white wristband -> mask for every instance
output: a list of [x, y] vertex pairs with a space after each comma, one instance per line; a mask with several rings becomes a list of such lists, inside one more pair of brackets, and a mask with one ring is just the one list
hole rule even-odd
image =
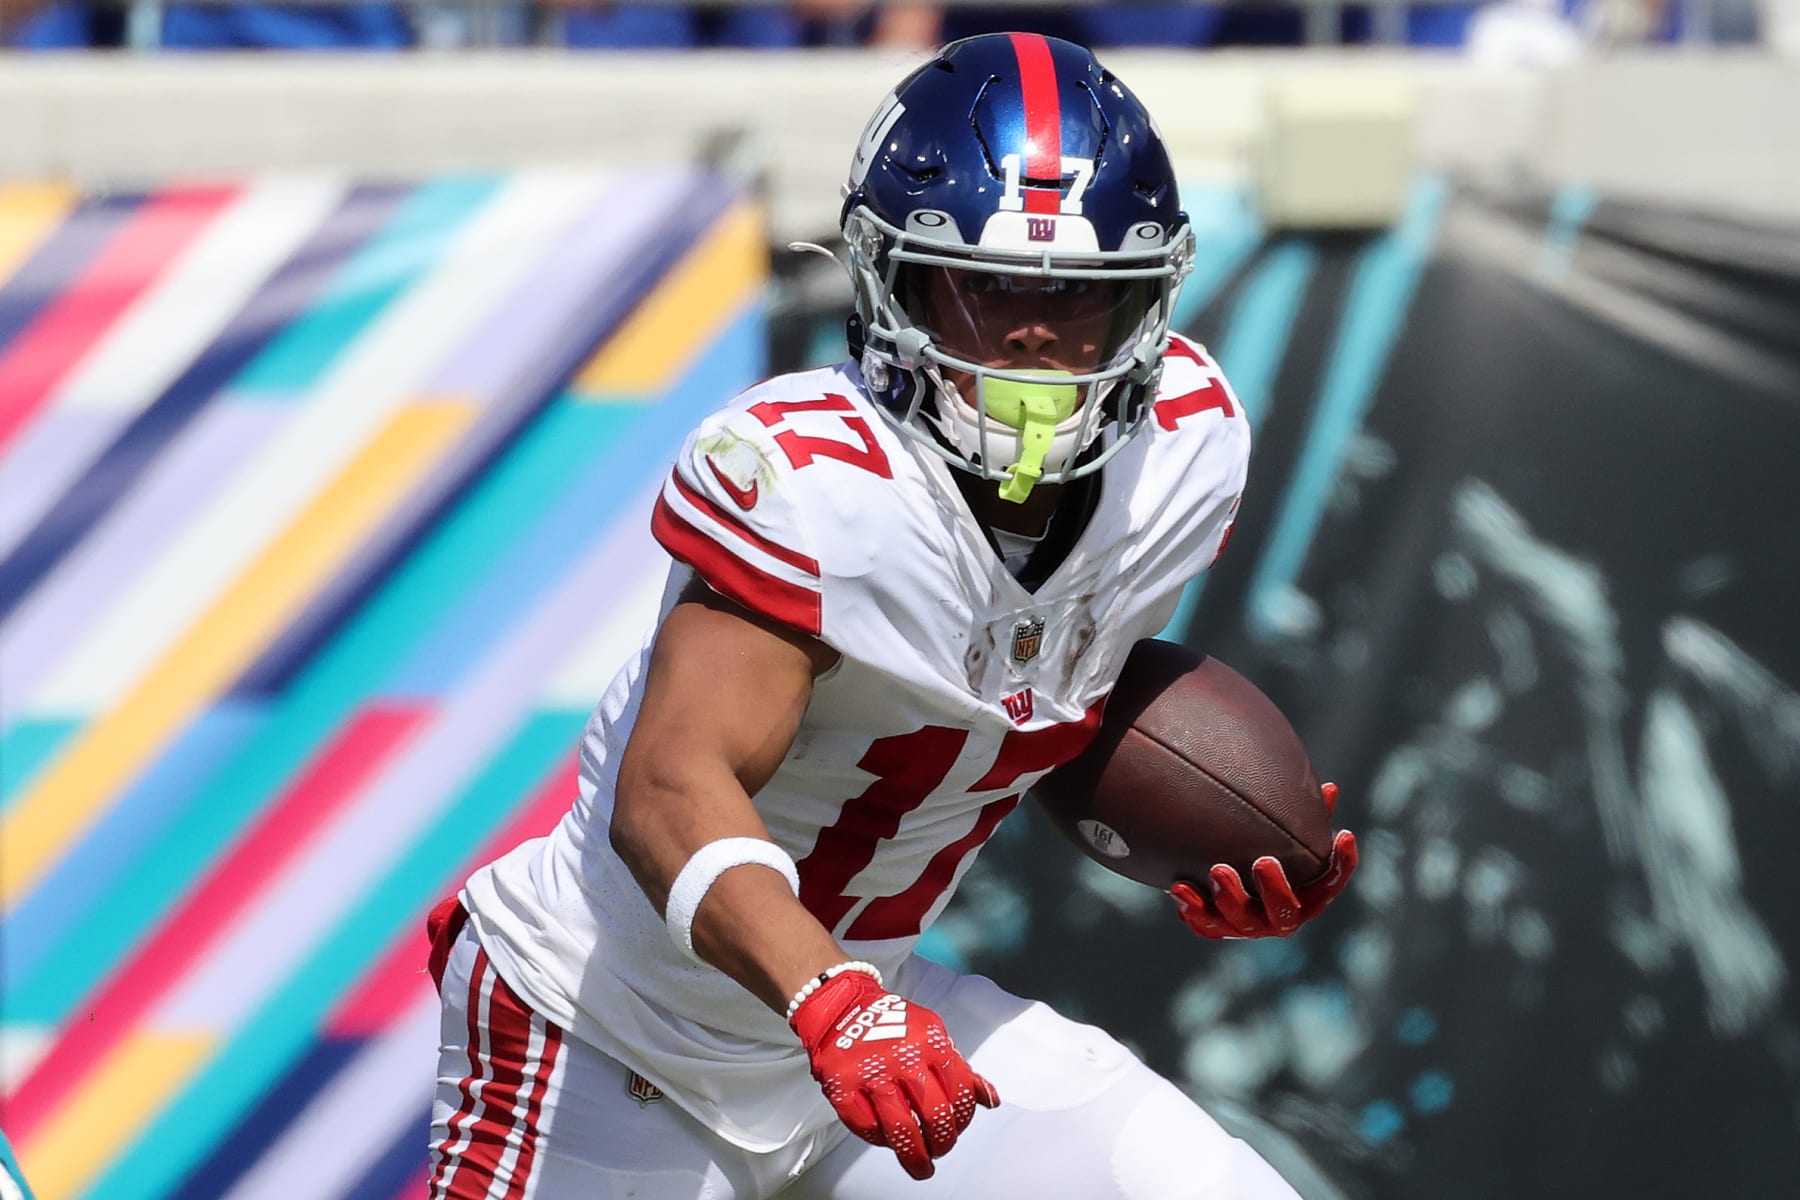
[[700, 961], [693, 948], [692, 923], [699, 907], [707, 893], [722, 873], [738, 865], [757, 864], [774, 869], [784, 877], [797, 897], [800, 890], [796, 865], [791, 857], [775, 844], [766, 840], [747, 837], [732, 837], [717, 840], [702, 846], [683, 867], [671, 885], [666, 903], [665, 918], [671, 938], [690, 958]]

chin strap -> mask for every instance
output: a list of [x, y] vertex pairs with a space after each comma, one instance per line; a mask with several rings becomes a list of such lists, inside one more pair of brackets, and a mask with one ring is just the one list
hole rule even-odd
[[1068, 378], [1067, 371], [1045, 370], [1029, 372], [1047, 381], [1041, 382], [985, 378], [981, 380], [983, 408], [987, 416], [1020, 432], [1020, 458], [1008, 468], [1010, 477], [999, 487], [1000, 498], [1015, 503], [1024, 503], [1043, 473], [1043, 464], [1054, 440], [1056, 427], [1074, 413], [1078, 398], [1078, 388], [1072, 384], [1049, 381]]

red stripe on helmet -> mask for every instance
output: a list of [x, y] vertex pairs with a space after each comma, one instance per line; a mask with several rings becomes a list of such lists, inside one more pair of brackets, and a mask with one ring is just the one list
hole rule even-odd
[[[1024, 176], [1029, 179], [1061, 181], [1062, 177], [1061, 112], [1053, 56], [1046, 37], [1033, 34], [1011, 34], [1010, 38], [1019, 63], [1027, 142]], [[1040, 198], [1039, 190], [1027, 187], [1024, 192], [1027, 212], [1057, 212], [1059, 192], [1048, 192]]]

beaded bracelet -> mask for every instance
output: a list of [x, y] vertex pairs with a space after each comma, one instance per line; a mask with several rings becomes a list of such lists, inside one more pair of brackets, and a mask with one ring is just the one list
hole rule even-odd
[[868, 975], [879, 985], [885, 986], [881, 973], [874, 965], [865, 961], [856, 960], [843, 962], [829, 968], [805, 984], [792, 998], [786, 1010], [786, 1018], [791, 1022], [799, 1007], [829, 980], [842, 973], [854, 971]]

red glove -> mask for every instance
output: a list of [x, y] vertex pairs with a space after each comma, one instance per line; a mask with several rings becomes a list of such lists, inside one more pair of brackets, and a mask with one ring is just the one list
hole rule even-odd
[[[1359, 860], [1354, 835], [1345, 829], [1336, 835], [1327, 869], [1320, 878], [1295, 890], [1277, 859], [1265, 856], [1251, 865], [1256, 892], [1254, 898], [1246, 889], [1237, 871], [1229, 865], [1216, 865], [1209, 871], [1211, 897], [1206, 899], [1190, 882], [1177, 882], [1170, 889], [1182, 921], [1197, 934], [1210, 938], [1254, 938], [1288, 935], [1320, 912], [1344, 889]], [[1325, 783], [1321, 790], [1328, 810], [1335, 808], [1338, 788], [1334, 783]]]
[[991, 1108], [999, 1105], [998, 1093], [958, 1054], [940, 1018], [930, 1010], [887, 991], [869, 975], [848, 970], [827, 981], [798, 1007], [789, 1023], [810, 1055], [812, 1073], [844, 1125], [867, 1142], [892, 1148], [906, 1172], [920, 1181], [934, 1174], [933, 1160], [949, 1151], [972, 1118], [977, 1104]]

